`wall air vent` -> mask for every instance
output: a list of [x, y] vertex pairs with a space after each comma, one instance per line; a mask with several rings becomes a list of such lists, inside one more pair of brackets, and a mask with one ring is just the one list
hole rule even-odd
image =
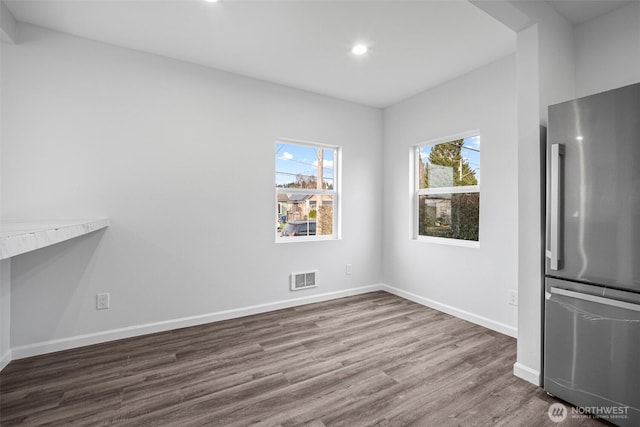
[[291, 290], [299, 290], [311, 288], [316, 287], [318, 283], [318, 270], [311, 270], [313, 271], [301, 272], [296, 272], [291, 274]]

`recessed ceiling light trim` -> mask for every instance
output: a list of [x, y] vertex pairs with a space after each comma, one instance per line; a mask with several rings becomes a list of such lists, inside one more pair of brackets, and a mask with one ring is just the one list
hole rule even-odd
[[354, 45], [351, 51], [354, 55], [363, 55], [367, 53], [368, 49], [366, 45], [362, 44], [357, 44], [355, 45]]

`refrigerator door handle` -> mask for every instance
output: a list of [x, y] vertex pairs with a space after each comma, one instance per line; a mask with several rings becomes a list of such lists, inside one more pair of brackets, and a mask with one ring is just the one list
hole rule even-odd
[[[609, 306], [640, 312], [640, 305], [623, 301], [598, 296], [589, 294], [586, 294], [556, 287], [550, 287], [550, 293], [565, 296], [576, 299], [588, 301]], [[550, 299], [550, 295], [546, 295], [546, 299]]]
[[561, 270], [561, 255], [562, 217], [562, 190], [563, 186], [562, 179], [562, 162], [565, 152], [565, 148], [563, 144], [551, 144], [550, 175], [550, 213], [549, 224], [550, 230], [549, 249], [545, 252], [550, 261], [549, 266], [551, 270]]

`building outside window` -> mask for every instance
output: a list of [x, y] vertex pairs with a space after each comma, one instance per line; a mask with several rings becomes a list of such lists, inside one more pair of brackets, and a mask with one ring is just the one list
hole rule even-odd
[[474, 242], [479, 242], [480, 186], [480, 137], [477, 131], [449, 138], [420, 144], [415, 147], [415, 226], [414, 235], [417, 240], [425, 240], [445, 242], [470, 242], [469, 246], [474, 246]]
[[276, 171], [275, 175], [276, 201], [276, 242], [337, 239], [338, 235], [338, 169], [339, 147], [291, 141], [276, 141], [275, 160]]

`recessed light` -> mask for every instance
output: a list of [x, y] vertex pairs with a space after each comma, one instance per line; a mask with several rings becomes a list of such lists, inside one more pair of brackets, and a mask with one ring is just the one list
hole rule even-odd
[[368, 50], [367, 46], [366, 46], [362, 44], [357, 44], [359, 45], [355, 45], [352, 49], [352, 53], [356, 55], [361, 55], [365, 54]]
[[204, 0], [205, 2], [212, 3], [216, 3], [220, 0]]
[[576, 140], [581, 141], [585, 138], [582, 136], [576, 136]]

